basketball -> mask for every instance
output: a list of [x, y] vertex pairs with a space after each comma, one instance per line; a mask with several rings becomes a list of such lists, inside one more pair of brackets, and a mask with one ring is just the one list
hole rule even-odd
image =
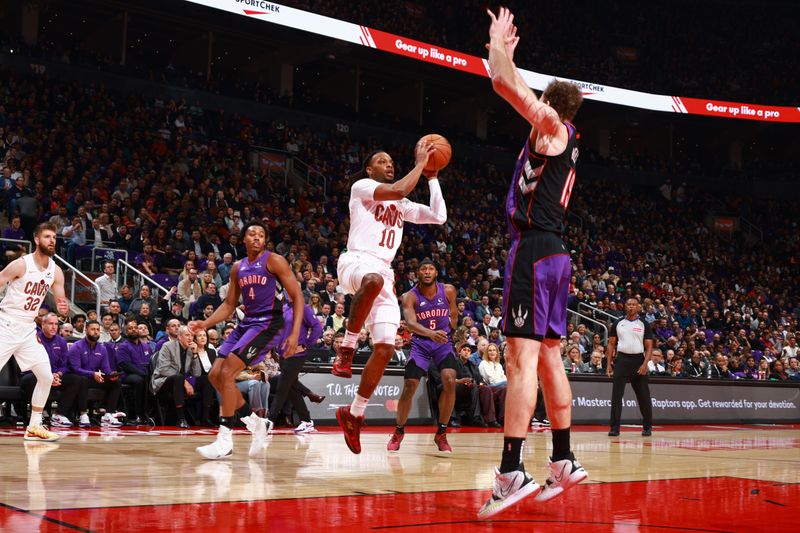
[[451, 159], [452, 151], [450, 143], [442, 136], [438, 134], [429, 134], [420, 139], [420, 142], [427, 141], [432, 142], [435, 147], [435, 151], [432, 152], [429, 158], [428, 163], [423, 172], [434, 172], [439, 171], [446, 167]]

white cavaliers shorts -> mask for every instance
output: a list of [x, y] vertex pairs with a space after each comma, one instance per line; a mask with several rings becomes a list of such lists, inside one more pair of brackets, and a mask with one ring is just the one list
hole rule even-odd
[[[400, 323], [400, 310], [397, 297], [394, 288], [394, 272], [385, 262], [368, 254], [353, 252], [346, 252], [340, 256], [337, 266], [338, 280], [340, 285], [350, 294], [355, 294], [360, 288], [362, 279], [368, 274], [378, 274], [383, 277], [384, 283], [381, 291], [373, 303], [372, 309], [365, 322], [367, 328], [373, 336], [373, 342], [377, 342], [373, 328], [374, 324], [389, 324], [394, 326], [396, 330]], [[393, 336], [390, 343], [394, 342]]]
[[26, 371], [41, 363], [50, 364], [49, 357], [45, 349], [37, 337], [35, 323], [11, 316], [4, 312], [0, 311], [0, 369], [4, 367], [13, 354], [21, 371]]

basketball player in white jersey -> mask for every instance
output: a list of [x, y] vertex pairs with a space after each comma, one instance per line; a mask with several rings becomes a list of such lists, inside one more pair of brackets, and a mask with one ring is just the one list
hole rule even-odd
[[360, 178], [352, 185], [350, 203], [350, 227], [346, 253], [342, 254], [338, 262], [339, 283], [353, 297], [345, 337], [332, 369], [334, 375], [348, 378], [352, 376], [351, 364], [358, 335], [364, 324], [372, 335], [374, 350], [362, 373], [358, 391], [351, 405], [337, 409], [337, 419], [344, 432], [346, 444], [353, 453], [361, 453], [360, 428], [363, 423], [366, 406], [394, 352], [394, 340], [400, 321], [400, 312], [394, 288], [394, 274], [390, 265], [401, 242], [404, 222], [444, 224], [447, 218], [446, 208], [436, 173], [427, 176], [430, 192], [430, 206], [414, 203], [406, 198], [414, 189], [434, 149], [433, 144], [425, 140], [415, 146], [415, 167], [403, 178], [395, 182], [393, 160], [385, 151], [376, 151], [366, 157]]
[[38, 225], [34, 232], [35, 251], [13, 261], [0, 272], [0, 287], [7, 286], [5, 295], [0, 303], [0, 370], [14, 356], [21, 371], [31, 370], [37, 381], [32, 396], [30, 421], [24, 437], [25, 441], [57, 441], [62, 437], [42, 426], [42, 412], [48, 398], [53, 380], [49, 356], [37, 337], [35, 319], [48, 292], [53, 292], [59, 314], [66, 315], [69, 311], [69, 303], [65, 296], [63, 271], [55, 263], [52, 257], [55, 253], [56, 227], [53, 223], [43, 223]]

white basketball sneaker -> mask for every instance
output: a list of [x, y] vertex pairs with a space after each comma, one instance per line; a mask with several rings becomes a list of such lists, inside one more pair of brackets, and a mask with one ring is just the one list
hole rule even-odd
[[314, 421], [301, 421], [299, 425], [293, 429], [294, 434], [308, 433], [316, 431], [314, 425]]
[[74, 425], [67, 417], [59, 414], [55, 414], [51, 419], [51, 425], [54, 427], [62, 427], [66, 428], [71, 427]]
[[102, 416], [101, 421], [101, 426], [106, 427], [119, 427], [123, 425], [121, 421], [111, 413], [107, 413]]
[[205, 458], [210, 460], [214, 460], [230, 456], [233, 452], [232, 431], [231, 429], [225, 426], [220, 426], [217, 438], [215, 441], [208, 445], [196, 448], [196, 451]]
[[271, 428], [271, 422], [264, 418], [259, 417], [254, 411], [249, 416], [240, 418], [252, 435], [251, 443], [249, 453], [249, 457], [257, 457], [263, 450], [266, 446], [267, 442], [267, 436]]
[[521, 470], [517, 470], [507, 473], [500, 473], [499, 469], [495, 468], [495, 477], [492, 496], [480, 510], [477, 516], [482, 519], [488, 518], [497, 514], [529, 495], [536, 494], [541, 490], [541, 486], [534, 481], [527, 473]]
[[568, 489], [584, 480], [588, 478], [588, 473], [574, 457], [571, 453], [570, 458], [554, 462], [548, 458], [548, 463], [549, 475], [543, 488], [534, 500], [541, 502], [547, 501], [558, 496]]

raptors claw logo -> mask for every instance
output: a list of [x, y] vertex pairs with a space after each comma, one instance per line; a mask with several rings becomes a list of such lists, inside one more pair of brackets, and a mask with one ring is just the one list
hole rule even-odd
[[517, 311], [512, 309], [512, 316], [514, 320], [514, 324], [517, 328], [521, 328], [524, 325], [528, 315], [528, 310], [523, 310], [520, 304]]

